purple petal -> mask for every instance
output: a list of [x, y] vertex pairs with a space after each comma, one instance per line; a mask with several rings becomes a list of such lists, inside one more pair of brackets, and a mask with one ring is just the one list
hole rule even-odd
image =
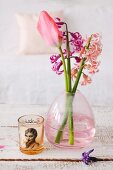
[[65, 71], [61, 70], [63, 71], [56, 71], [56, 74], [60, 75]]
[[55, 19], [59, 21], [62, 20], [60, 18], [56, 17]]
[[66, 23], [62, 22], [56, 22], [57, 25], [64, 25]]
[[80, 57], [75, 57], [76, 62], [79, 63], [80, 63], [81, 59]]
[[60, 54], [58, 55], [53, 55], [50, 57], [51, 63], [55, 63], [61, 56]]
[[61, 28], [60, 24], [59, 26], [58, 24], [58, 28]]
[[[87, 164], [91, 163], [91, 161], [93, 161], [92, 157], [89, 156], [90, 154], [91, 153], [95, 150], [93, 149], [91, 150], [90, 150], [87, 152], [83, 152], [82, 155], [82, 160], [85, 164], [89, 165]], [[93, 159], [96, 160], [96, 159], [97, 158]]]
[[92, 153], [94, 150], [95, 149], [93, 149], [89, 151], [88, 154]]
[[75, 39], [79, 39], [77, 38], [81, 39], [82, 37], [80, 33], [79, 32], [75, 32], [75, 33], [70, 32], [70, 35]]
[[56, 71], [57, 74], [62, 74], [60, 73], [64, 72], [59, 70], [62, 65], [62, 61], [60, 60], [59, 62], [55, 62], [52, 68], [53, 71]]
[[65, 36], [66, 36], [66, 33], [64, 31], [62, 35]]

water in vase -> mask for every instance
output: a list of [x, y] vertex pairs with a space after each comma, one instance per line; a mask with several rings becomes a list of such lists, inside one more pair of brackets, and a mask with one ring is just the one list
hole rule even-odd
[[74, 127], [74, 146], [69, 144], [68, 140], [69, 138], [69, 134], [68, 123], [65, 127], [65, 129], [64, 129], [62, 138], [60, 144], [55, 143], [55, 139], [59, 126], [55, 126], [55, 128], [51, 126], [51, 122], [47, 122], [46, 125], [46, 135], [48, 139], [50, 142], [51, 143], [56, 146], [64, 148], [81, 148], [86, 146], [90, 144], [92, 141], [94, 137], [95, 133], [95, 125], [94, 120], [93, 118], [83, 114], [75, 114], [73, 115]]

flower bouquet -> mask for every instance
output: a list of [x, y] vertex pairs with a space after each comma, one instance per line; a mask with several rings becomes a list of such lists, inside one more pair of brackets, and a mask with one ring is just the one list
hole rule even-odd
[[[52, 70], [56, 72], [59, 75], [64, 74], [65, 86], [65, 101], [62, 105], [62, 98], [59, 102], [60, 106], [64, 105], [64, 111], [60, 110], [59, 112], [64, 112], [59, 118], [58, 107], [55, 112], [55, 108], [58, 104], [58, 103], [51, 107], [52, 109], [52, 113], [48, 115], [47, 124], [46, 128], [47, 130], [46, 134], [49, 141], [55, 145], [64, 143], [68, 141], [68, 146], [72, 146], [80, 142], [81, 138], [84, 140], [81, 134], [83, 134], [77, 129], [77, 125], [79, 126], [77, 120], [81, 121], [83, 117], [82, 115], [83, 109], [85, 113], [84, 104], [79, 105], [80, 101], [85, 101], [86, 108], [87, 106], [86, 112], [88, 112], [87, 116], [83, 118], [87, 123], [86, 119], [92, 121], [93, 118], [91, 109], [87, 102], [82, 95], [77, 89], [79, 83], [82, 85], [86, 85], [92, 82], [90, 75], [94, 74], [99, 71], [98, 66], [99, 68], [100, 62], [99, 57], [102, 51], [101, 36], [97, 33], [91, 35], [84, 38], [82, 36], [79, 32], [70, 32], [68, 29], [68, 25], [59, 18], [55, 18], [55, 21], [46, 11], [42, 11], [39, 17], [37, 28], [43, 38], [49, 45], [57, 47], [59, 50], [59, 54], [53, 54], [50, 58], [52, 65]], [[87, 141], [91, 134], [93, 138], [93, 136], [91, 130], [88, 134]], [[74, 102], [79, 104], [75, 104], [76, 108], [74, 111]], [[77, 118], [78, 112], [80, 112], [80, 116]], [[62, 28], [65, 28], [65, 31], [62, 31]], [[83, 107], [82, 111], [78, 111], [82, 108]], [[54, 130], [48, 127], [53, 127]], [[79, 99], [77, 101], [77, 95]], [[80, 107], [77, 109], [77, 105]], [[79, 128], [78, 129], [81, 129], [81, 125]], [[94, 124], [94, 122], [90, 123]], [[84, 134], [86, 134], [86, 130], [85, 132]], [[94, 130], [94, 125], [93, 127]], [[77, 137], [78, 134], [78, 139]], [[83, 145], [78, 145], [81, 146]]]

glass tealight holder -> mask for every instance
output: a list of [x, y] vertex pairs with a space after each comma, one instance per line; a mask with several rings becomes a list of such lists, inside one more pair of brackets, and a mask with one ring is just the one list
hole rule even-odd
[[20, 151], [23, 153], [31, 155], [40, 153], [41, 152], [44, 150], [44, 118], [42, 116], [30, 114], [31, 115], [26, 115], [22, 116], [18, 119], [18, 123], [19, 139], [19, 143]]

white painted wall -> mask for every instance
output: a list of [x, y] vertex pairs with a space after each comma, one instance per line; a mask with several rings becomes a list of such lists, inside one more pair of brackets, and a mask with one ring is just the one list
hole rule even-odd
[[[111, 0], [62, 0], [0, 0], [0, 103], [30, 103], [34, 104], [39, 103], [50, 103], [57, 94], [62, 91], [64, 87], [62, 82], [62, 78], [57, 77], [52, 71], [48, 69], [50, 66], [48, 61], [49, 59], [48, 57], [44, 62], [46, 63], [44, 69], [38, 66], [40, 63], [43, 64], [43, 57], [38, 60], [36, 56], [31, 59], [24, 56], [16, 56], [15, 53], [18, 48], [18, 38], [19, 40], [18, 30], [16, 22], [15, 15], [17, 12], [38, 13], [42, 10], [64, 10], [64, 18], [68, 23], [71, 30], [75, 31], [79, 31], [83, 34], [87, 34], [94, 32], [100, 32], [103, 37], [103, 49], [101, 69], [99, 73], [95, 76], [92, 84], [88, 87], [83, 87], [81, 90], [87, 97], [90, 100], [91, 104], [106, 105], [113, 105], [113, 1]], [[47, 75], [48, 70], [48, 79], [46, 86], [44, 83], [44, 75]], [[29, 67], [33, 67], [31, 73]], [[42, 87], [45, 91], [38, 89]], [[20, 80], [16, 78], [20, 76]], [[25, 76], [29, 77], [26, 80]], [[17, 66], [19, 62], [21, 65]], [[38, 85], [40, 81], [42, 84]], [[39, 99], [36, 97], [40, 95]], [[33, 64], [37, 62], [37, 65]], [[20, 72], [20, 68], [23, 69]], [[33, 90], [35, 86], [35, 92]], [[34, 74], [37, 74], [33, 77], [33, 76]], [[21, 83], [21, 88], [19, 87]]]
[[[68, 17], [71, 24], [76, 25], [74, 24], [78, 25], [75, 20], [72, 20], [75, 16], [75, 19], [79, 17], [74, 15], [74, 10], [77, 10], [77, 6], [88, 6], [91, 8], [95, 6], [108, 6], [108, 7], [112, 5], [113, 7], [113, 1], [111, 0], [88, 0], [0, 0], [0, 22], [1, 20], [0, 29], [0, 54], [9, 54], [17, 51], [18, 43], [18, 31], [16, 23], [15, 14], [18, 12], [23, 12], [34, 13], [32, 12], [39, 13], [42, 9], [49, 10], [58, 10], [63, 9], [65, 14], [68, 10], [69, 12]], [[71, 11], [73, 17], [69, 16]], [[81, 13], [78, 13], [78, 15], [81, 15]], [[73, 30], [74, 29], [76, 28], [73, 26]], [[83, 12], [84, 14], [84, 9]]]

